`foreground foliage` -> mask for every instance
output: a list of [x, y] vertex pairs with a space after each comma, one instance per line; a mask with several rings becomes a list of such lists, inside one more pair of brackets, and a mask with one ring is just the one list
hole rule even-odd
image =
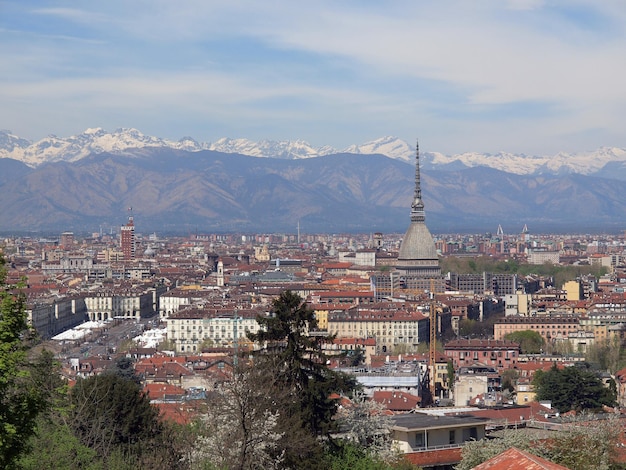
[[308, 331], [318, 327], [314, 313], [297, 294], [286, 290], [272, 303], [272, 315], [257, 317], [262, 330], [255, 334], [249, 334], [249, 338], [257, 343], [262, 348], [254, 357], [254, 366], [265, 378], [264, 388], [268, 390], [280, 390], [285, 396], [284, 402], [277, 404], [278, 418], [277, 431], [284, 433], [281, 455], [284, 459], [284, 468], [328, 468], [324, 461], [324, 450], [319, 437], [329, 436], [334, 427], [333, 418], [337, 409], [337, 403], [332, 394], [347, 394], [357, 388], [356, 379], [331, 370], [326, 365], [326, 357], [322, 350], [322, 344], [327, 338], [308, 335]]
[[15, 462], [28, 448], [28, 439], [35, 431], [37, 416], [46, 407], [46, 397], [34, 381], [32, 367], [28, 361], [29, 339], [30, 331], [28, 327], [25, 309], [25, 296], [18, 291], [20, 286], [10, 286], [6, 284], [5, 258], [0, 254], [0, 468], [12, 468]]
[[462, 451], [462, 461], [455, 469], [460, 470], [468, 470], [512, 447], [526, 451], [566, 467], [572, 470], [606, 470], [617, 468], [615, 462], [621, 427], [617, 416], [604, 416], [600, 419], [591, 415], [582, 415], [572, 422], [564, 423], [562, 429], [558, 431], [552, 431], [539, 435], [531, 429], [509, 430], [500, 432], [498, 436], [492, 439], [485, 439], [466, 443]]
[[192, 468], [204, 468], [210, 465], [216, 468], [241, 469], [283, 469], [282, 441], [285, 436], [278, 426], [279, 412], [276, 405], [282, 402], [284, 396], [274, 393], [267, 387], [263, 386], [263, 378], [256, 369], [244, 366], [236, 372], [232, 379], [214, 392], [207, 401], [205, 411], [194, 425], [196, 437], [193, 449], [188, 458]]

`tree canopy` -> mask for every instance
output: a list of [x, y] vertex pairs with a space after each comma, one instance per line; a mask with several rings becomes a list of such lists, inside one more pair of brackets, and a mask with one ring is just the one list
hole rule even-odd
[[117, 450], [136, 455], [152, 450], [151, 446], [158, 446], [164, 428], [158, 418], [158, 410], [150, 404], [149, 398], [143, 394], [140, 386], [134, 381], [114, 373], [106, 373], [101, 375], [78, 380], [70, 395], [71, 410], [70, 423], [73, 431], [83, 444], [96, 451], [98, 455], [106, 459]]
[[27, 355], [29, 348], [28, 337], [29, 331], [25, 309], [25, 296], [19, 292], [19, 286], [11, 286], [6, 284], [5, 258], [0, 253], [0, 468], [10, 468], [23, 452], [27, 449], [28, 439], [34, 433], [37, 416], [45, 406], [44, 392], [33, 383], [32, 371]]
[[560, 369], [555, 365], [547, 372], [537, 371], [533, 383], [535, 387], [537, 401], [550, 401], [553, 407], [562, 413], [572, 410], [598, 410], [605, 406], [612, 407], [616, 405], [616, 397], [615, 388], [606, 388], [595, 372], [583, 366], [571, 366]]
[[523, 354], [537, 354], [541, 353], [544, 345], [544, 340], [540, 333], [532, 330], [524, 330], [522, 331], [517, 331], [509, 333], [504, 336], [504, 339], [515, 342], [520, 344], [520, 349]]

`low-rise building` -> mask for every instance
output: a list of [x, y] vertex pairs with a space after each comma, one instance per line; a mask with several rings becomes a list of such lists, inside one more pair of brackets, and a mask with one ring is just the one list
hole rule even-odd
[[458, 370], [455, 376], [454, 396], [455, 406], [467, 406], [477, 397], [481, 397], [481, 405], [488, 406], [496, 406], [498, 403], [498, 395], [501, 391], [501, 376], [494, 368], [477, 365], [476, 366], [462, 367]]
[[444, 448], [460, 447], [466, 442], [472, 440], [479, 440], [484, 438], [487, 419], [467, 415], [451, 416], [435, 416], [417, 412], [396, 415], [392, 416], [391, 434], [393, 445], [401, 452], [406, 454]]
[[462, 339], [450, 341], [444, 345], [444, 353], [452, 360], [455, 370], [461, 367], [479, 364], [501, 370], [515, 368], [520, 352], [520, 347], [519, 343], [501, 339], [492, 340], [474, 339]]

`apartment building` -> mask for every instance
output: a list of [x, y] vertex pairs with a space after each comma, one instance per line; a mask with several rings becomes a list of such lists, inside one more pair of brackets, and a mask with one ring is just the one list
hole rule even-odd
[[377, 353], [392, 352], [395, 346], [403, 344], [410, 346], [415, 346], [421, 342], [427, 341], [429, 337], [429, 318], [417, 310], [408, 310], [406, 306], [390, 304], [375, 308], [361, 307], [341, 312], [328, 313], [328, 333], [339, 337], [376, 338]]
[[489, 339], [460, 339], [447, 342], [444, 346], [444, 353], [452, 360], [455, 370], [461, 367], [466, 367], [473, 366], [477, 364], [499, 370], [515, 368], [520, 354], [520, 344], [511, 341], [500, 339], [493, 340]]
[[89, 294], [84, 298], [87, 310], [87, 314], [90, 320], [95, 321], [112, 319], [116, 317], [121, 317], [137, 320], [151, 315], [154, 311], [155, 306], [154, 299], [154, 289], [132, 289], [124, 287], [115, 287], [105, 290], [99, 290], [95, 293]]
[[191, 308], [181, 310], [169, 317], [167, 324], [167, 339], [172, 342], [177, 353], [200, 352], [203, 346], [222, 347], [227, 346], [232, 347], [236, 344], [243, 349], [252, 347], [246, 333], [257, 333], [260, 327], [256, 319], [261, 312], [257, 309], [204, 309]]
[[501, 340], [509, 333], [520, 331], [530, 330], [538, 332], [546, 341], [559, 340], [564, 340], [568, 338], [569, 333], [574, 332], [580, 329], [579, 316], [575, 315], [537, 315], [533, 316], [510, 316], [497, 320], [494, 324], [494, 339]]
[[84, 322], [87, 318], [87, 308], [84, 299], [80, 297], [65, 297], [67, 298], [48, 299], [44, 299], [28, 303], [26, 309], [28, 320], [31, 325], [43, 339], [48, 339], [60, 333], [76, 326]]

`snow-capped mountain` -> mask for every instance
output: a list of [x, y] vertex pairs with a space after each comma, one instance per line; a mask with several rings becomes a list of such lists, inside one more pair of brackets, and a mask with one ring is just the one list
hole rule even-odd
[[386, 136], [379, 139], [359, 145], [351, 145], [342, 152], [348, 153], [361, 154], [381, 154], [393, 158], [410, 162], [415, 158], [415, 147], [411, 147], [408, 143], [396, 137], [390, 136]]
[[[188, 137], [176, 142], [145, 135], [136, 129], [128, 128], [122, 128], [110, 133], [100, 128], [91, 128], [78, 135], [62, 138], [52, 135], [33, 143], [24, 139], [19, 139], [8, 131], [0, 131], [0, 157], [19, 160], [32, 167], [48, 162], [65, 161], [76, 161], [92, 153], [101, 153], [105, 152], [122, 153], [130, 149], [149, 147], [165, 147], [191, 151], [201, 150], [205, 147]], [[15, 143], [12, 147], [3, 143], [6, 142]]]
[[426, 155], [428, 162], [434, 166], [461, 163], [467, 167], [483, 166], [519, 175], [541, 173], [561, 174], [566, 173], [573, 173], [589, 175], [597, 172], [610, 162], [626, 162], [626, 149], [613, 147], [602, 147], [596, 151], [571, 154], [562, 152], [551, 156], [530, 156], [523, 154], [500, 153], [494, 154], [466, 153], [449, 156], [439, 153], [431, 153]]
[[311, 158], [331, 154], [338, 153], [337, 150], [331, 147], [314, 148], [309, 143], [302, 140], [290, 141], [280, 141], [264, 140], [257, 142], [251, 141], [247, 139], [236, 139], [222, 138], [211, 144], [206, 144], [206, 149], [227, 153], [236, 153], [244, 155], [259, 157], [267, 157], [287, 159], [294, 159]]
[[[0, 158], [10, 158], [21, 161], [32, 167], [48, 162], [67, 161], [76, 161], [92, 153], [127, 153], [133, 149], [146, 148], [168, 148], [189, 151], [213, 150], [225, 153], [236, 153], [250, 156], [289, 159], [311, 158], [339, 153], [366, 154], [382, 154], [394, 159], [412, 163], [415, 156], [415, 147], [396, 137], [388, 136], [358, 145], [352, 145], [340, 151], [330, 146], [314, 147], [304, 140], [286, 141], [262, 140], [257, 142], [242, 138], [236, 139], [222, 138], [212, 143], [201, 143], [188, 136], [176, 141], [146, 135], [134, 128], [121, 128], [111, 132], [95, 127], [74, 136], [63, 138], [51, 135], [34, 143], [21, 138], [8, 131], [0, 131]], [[562, 153], [550, 156], [535, 156], [508, 153], [486, 154], [471, 152], [453, 155], [446, 155], [436, 152], [421, 154], [422, 164], [430, 168], [488, 167], [515, 174], [526, 175], [541, 173], [560, 174], [574, 173], [590, 175], [599, 171], [609, 163], [626, 164], [626, 149], [603, 147], [595, 151], [574, 154]]]

